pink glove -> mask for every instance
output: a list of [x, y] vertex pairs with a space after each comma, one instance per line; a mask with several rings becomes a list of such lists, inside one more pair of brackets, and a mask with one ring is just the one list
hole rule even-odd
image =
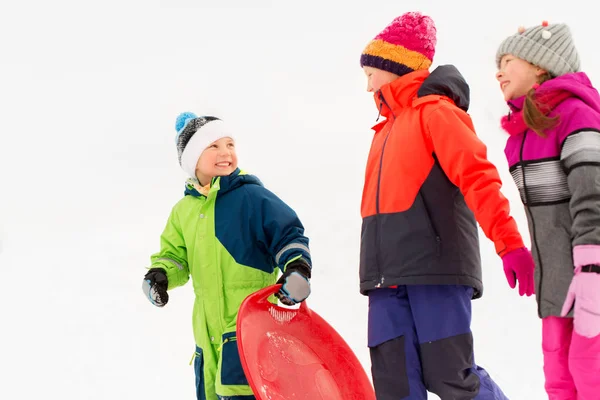
[[531, 296], [534, 292], [534, 262], [531, 253], [528, 249], [523, 247], [509, 252], [502, 257], [502, 260], [506, 277], [510, 287], [514, 289], [518, 280], [519, 283], [519, 292], [520, 296], [526, 295]]
[[593, 253], [598, 254], [600, 246], [584, 245], [574, 247], [573, 254], [575, 266], [575, 274], [569, 288], [561, 313], [562, 317], [566, 316], [574, 305], [574, 326], [575, 332], [582, 336], [590, 338], [600, 335], [600, 273], [592, 272], [582, 272], [590, 270], [600, 271], [600, 267], [592, 264], [600, 264], [597, 257], [593, 257]]

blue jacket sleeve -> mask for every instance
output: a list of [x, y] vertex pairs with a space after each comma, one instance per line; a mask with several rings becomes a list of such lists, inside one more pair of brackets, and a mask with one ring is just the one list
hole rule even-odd
[[253, 196], [254, 212], [251, 218], [255, 219], [252, 224], [258, 227], [257, 238], [265, 247], [279, 268], [284, 272], [287, 264], [301, 258], [312, 268], [309, 246], [309, 240], [304, 234], [304, 227], [297, 215], [289, 206], [273, 193], [261, 186], [260, 196]]

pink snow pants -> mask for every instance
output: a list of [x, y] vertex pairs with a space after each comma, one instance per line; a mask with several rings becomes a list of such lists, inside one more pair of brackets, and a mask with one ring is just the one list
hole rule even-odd
[[544, 359], [545, 388], [550, 400], [600, 400], [600, 335], [593, 338], [588, 338], [579, 335], [573, 331], [573, 318], [547, 317], [542, 320], [543, 334], [542, 344]]

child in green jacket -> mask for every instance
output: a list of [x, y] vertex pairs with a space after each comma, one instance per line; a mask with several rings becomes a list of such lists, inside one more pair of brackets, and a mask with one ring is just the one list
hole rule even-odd
[[[198, 117], [192, 113], [182, 113], [176, 120], [176, 140], [180, 165], [190, 178], [187, 182], [184, 196], [173, 208], [161, 238], [161, 250], [151, 257], [151, 265], [143, 281], [143, 290], [152, 304], [162, 308], [168, 301], [168, 290], [184, 285], [191, 277], [195, 295], [193, 314], [193, 326], [196, 348], [194, 363], [196, 378], [197, 400], [215, 400], [219, 399], [246, 400], [255, 399], [241, 366], [235, 338], [237, 313], [242, 301], [252, 293], [277, 282], [284, 284], [277, 296], [283, 304], [292, 305], [303, 301], [310, 294], [311, 258], [303, 226], [295, 212], [273, 193], [266, 189], [256, 177], [238, 169], [234, 135], [222, 120], [211, 116]], [[278, 267], [284, 274], [277, 281]]]

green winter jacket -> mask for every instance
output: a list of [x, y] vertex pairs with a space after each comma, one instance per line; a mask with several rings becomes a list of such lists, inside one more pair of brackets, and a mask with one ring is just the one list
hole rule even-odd
[[204, 390], [207, 400], [216, 400], [217, 396], [243, 396], [252, 394], [240, 364], [235, 335], [237, 313], [242, 301], [253, 292], [275, 283], [278, 274], [277, 266], [283, 271], [289, 262], [301, 258], [311, 265], [308, 240], [304, 235], [304, 228], [294, 211], [275, 195], [266, 189], [256, 177], [236, 169], [230, 176], [213, 178], [207, 196], [201, 195], [189, 181], [186, 187], [185, 196], [173, 208], [161, 238], [161, 250], [151, 257], [152, 264], [150, 268], [163, 268], [166, 272], [169, 290], [185, 284], [191, 276], [195, 295], [193, 313], [193, 329], [197, 347], [196, 366], [200, 365], [204, 371]]

